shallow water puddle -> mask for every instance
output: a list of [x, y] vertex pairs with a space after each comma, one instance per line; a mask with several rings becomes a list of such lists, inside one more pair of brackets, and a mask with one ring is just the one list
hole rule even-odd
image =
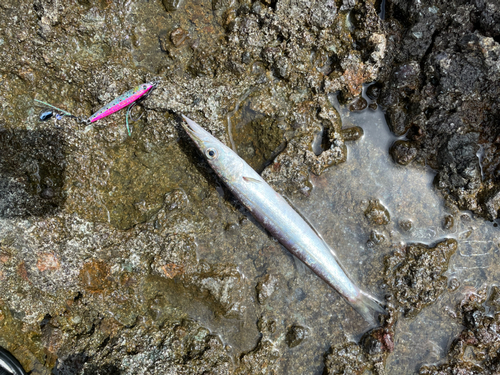
[[[421, 365], [445, 360], [450, 343], [462, 328], [458, 321], [451, 318], [457, 302], [461, 300], [466, 292], [473, 291], [485, 284], [495, 283], [499, 275], [499, 232], [496, 224], [475, 218], [467, 213], [457, 213], [453, 215], [454, 226], [449, 227], [450, 213], [444, 207], [444, 201], [433, 187], [434, 172], [426, 167], [402, 167], [394, 163], [388, 152], [391, 145], [397, 138], [390, 133], [381, 110], [373, 111], [369, 109], [357, 113], [349, 112], [347, 108], [339, 106], [336, 97], [331, 97], [332, 101], [342, 116], [343, 127], [360, 126], [364, 131], [363, 139], [350, 144], [347, 162], [329, 170], [321, 176], [311, 177], [315, 188], [309, 199], [296, 202], [296, 206], [308, 217], [337, 253], [342, 263], [352, 277], [362, 288], [382, 298], [383, 285], [384, 256], [391, 253], [390, 244], [418, 242], [432, 244], [446, 237], [455, 238], [459, 244], [457, 252], [452, 256], [446, 275], [451, 286], [434, 304], [426, 308], [414, 319], [401, 318], [396, 326], [395, 349], [387, 360], [387, 371], [391, 374], [415, 373]], [[364, 213], [370, 201], [377, 199], [390, 212], [391, 220], [386, 226], [370, 224]], [[385, 237], [385, 245], [375, 247], [371, 240], [375, 235]], [[447, 230], [443, 224], [449, 215]]]

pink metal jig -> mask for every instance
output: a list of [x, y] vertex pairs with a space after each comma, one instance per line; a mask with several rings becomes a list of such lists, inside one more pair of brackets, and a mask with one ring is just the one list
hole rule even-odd
[[128, 122], [130, 111], [136, 101], [143, 97], [158, 85], [158, 81], [153, 81], [151, 82], [145, 83], [138, 86], [133, 89], [126, 92], [109, 103], [87, 118], [77, 117], [63, 110], [45, 102], [35, 99], [36, 102], [54, 109], [60, 112], [65, 116], [76, 118], [80, 123], [93, 123], [116, 112], [125, 107], [129, 107], [126, 116], [126, 124], [129, 137], [131, 133]]
[[115, 99], [100, 109], [89, 117], [86, 122], [91, 123], [95, 122], [116, 112], [125, 107], [129, 106], [148, 93], [149, 91], [157, 86], [157, 82], [153, 81], [154, 82], [145, 83], [138, 86], [133, 89], [126, 92]]

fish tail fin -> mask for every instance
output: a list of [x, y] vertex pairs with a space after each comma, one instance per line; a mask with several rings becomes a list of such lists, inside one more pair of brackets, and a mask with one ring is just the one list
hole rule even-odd
[[374, 326], [378, 325], [376, 318], [380, 315], [387, 315], [387, 312], [383, 306], [382, 302], [379, 301], [374, 297], [362, 291], [361, 290], [359, 296], [355, 299], [349, 301], [350, 305], [369, 323]]

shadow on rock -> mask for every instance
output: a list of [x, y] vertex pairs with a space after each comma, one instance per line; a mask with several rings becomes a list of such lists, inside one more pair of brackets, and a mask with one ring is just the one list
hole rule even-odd
[[47, 216], [55, 214], [64, 203], [65, 197], [63, 190], [65, 171], [65, 164], [64, 143], [60, 134], [55, 130], [43, 130], [39, 131], [21, 130], [11, 131], [5, 130], [0, 132], [0, 218], [7, 218], [37, 216]]

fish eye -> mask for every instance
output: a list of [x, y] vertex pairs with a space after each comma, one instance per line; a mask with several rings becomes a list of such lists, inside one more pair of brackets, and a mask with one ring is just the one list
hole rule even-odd
[[211, 160], [217, 158], [217, 150], [213, 148], [208, 148], [205, 152], [207, 158]]

